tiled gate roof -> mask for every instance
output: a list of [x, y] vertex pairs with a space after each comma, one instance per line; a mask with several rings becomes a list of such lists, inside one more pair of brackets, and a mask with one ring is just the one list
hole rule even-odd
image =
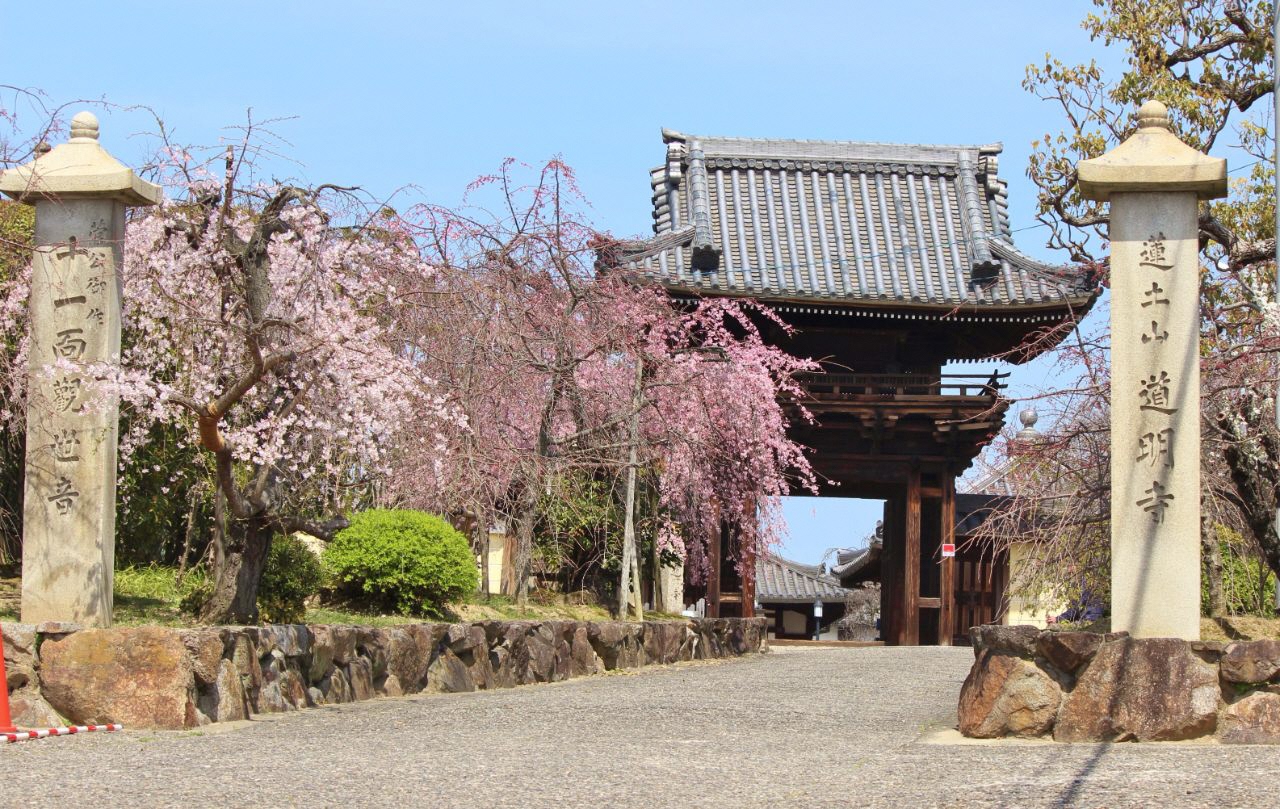
[[996, 176], [999, 146], [922, 146], [856, 142], [769, 140], [694, 136], [664, 130], [668, 161], [652, 172], [654, 239], [622, 244], [619, 263], [674, 290], [703, 294], [740, 294], [765, 299], [873, 306], [1028, 308], [1087, 307], [1097, 290], [1093, 277], [1077, 269], [1043, 264], [1021, 252], [1012, 244], [1005, 183]]

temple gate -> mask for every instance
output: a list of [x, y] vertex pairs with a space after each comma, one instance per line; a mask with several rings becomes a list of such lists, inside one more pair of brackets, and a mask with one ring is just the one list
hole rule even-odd
[[[944, 364], [1004, 356], [1022, 363], [1052, 346], [1067, 330], [1051, 331], [1083, 317], [1099, 293], [1096, 278], [1081, 269], [1044, 265], [1018, 250], [1012, 242], [1005, 183], [996, 176], [1000, 145], [946, 146], [701, 137], [663, 130], [667, 161], [651, 173], [654, 239], [623, 244], [618, 261], [624, 268], [664, 285], [677, 302], [704, 296], [749, 297], [769, 304], [796, 332], [790, 336], [770, 322], [759, 324], [773, 344], [820, 362], [825, 371], [802, 379], [816, 424], [793, 423], [793, 437], [814, 450], [813, 465], [824, 481], [821, 495], [885, 499], [882, 569], [882, 635], [890, 644], [952, 643], [974, 585], [962, 584], [966, 600], [958, 601], [954, 547], [955, 481], [1002, 426], [1008, 402], [1001, 396], [1005, 375], [943, 375]], [[727, 532], [711, 550], [713, 574], [706, 590], [709, 615], [753, 615], [752, 581], [742, 581], [736, 568], [742, 550]]]

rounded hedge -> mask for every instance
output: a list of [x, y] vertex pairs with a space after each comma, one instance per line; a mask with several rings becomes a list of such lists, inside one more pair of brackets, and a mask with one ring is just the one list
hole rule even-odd
[[324, 552], [324, 562], [344, 595], [382, 611], [392, 611], [407, 615], [439, 615], [444, 604], [474, 591], [478, 582], [478, 570], [466, 538], [443, 519], [427, 513], [408, 510], [370, 510], [353, 515], [349, 527], [339, 532]]
[[271, 623], [300, 623], [304, 620], [307, 600], [318, 592], [324, 579], [323, 569], [319, 559], [300, 539], [291, 535], [278, 535], [273, 538], [258, 590], [257, 602], [261, 621]]

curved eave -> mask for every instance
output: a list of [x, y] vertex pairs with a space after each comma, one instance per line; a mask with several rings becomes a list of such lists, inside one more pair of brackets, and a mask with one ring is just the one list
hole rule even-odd
[[834, 300], [829, 297], [782, 295], [766, 292], [750, 292], [705, 286], [690, 286], [646, 279], [661, 284], [673, 297], [694, 300], [702, 298], [719, 297], [759, 301], [781, 311], [844, 316], [860, 316], [910, 320], [944, 320], [966, 322], [1045, 322], [1072, 318], [1078, 321], [1092, 307], [1101, 289], [1067, 298], [1032, 303], [990, 304], [964, 303], [958, 304], [866, 298], [847, 300]]

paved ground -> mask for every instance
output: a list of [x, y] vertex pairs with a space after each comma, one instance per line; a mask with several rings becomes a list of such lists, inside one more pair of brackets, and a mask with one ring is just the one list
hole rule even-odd
[[1280, 803], [1280, 749], [1181, 744], [1152, 745], [940, 744], [932, 742], [954, 722], [955, 699], [972, 657], [968, 649], [788, 649], [736, 661], [678, 666], [493, 692], [407, 697], [302, 712], [222, 730], [183, 734], [137, 732], [43, 740], [0, 747], [0, 805], [83, 804], [119, 806], [236, 806], [625, 807], [1048, 806], [1273, 807]]

